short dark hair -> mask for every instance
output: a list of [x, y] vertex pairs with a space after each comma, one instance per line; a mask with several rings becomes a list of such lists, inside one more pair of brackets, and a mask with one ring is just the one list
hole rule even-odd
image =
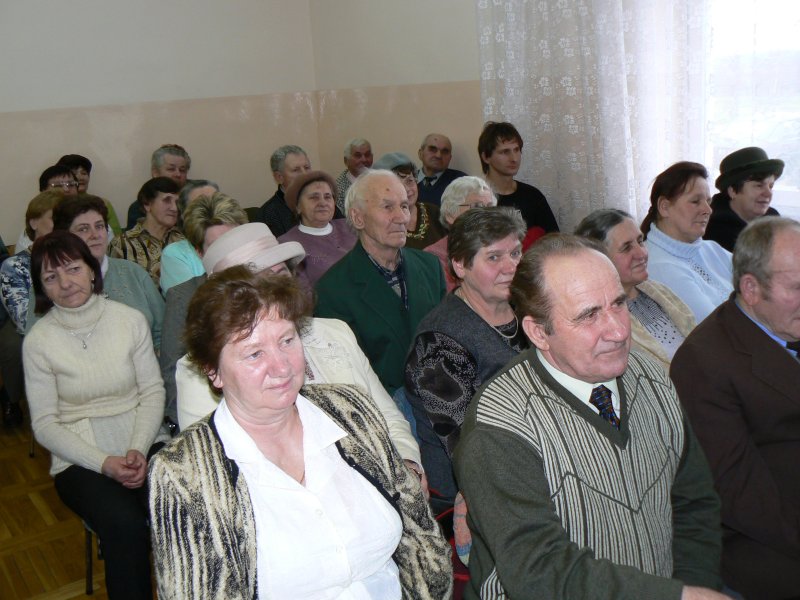
[[523, 147], [523, 141], [521, 136], [513, 124], [506, 122], [498, 122], [488, 121], [485, 124], [478, 141], [478, 151], [483, 173], [486, 174], [489, 172], [489, 166], [483, 159], [484, 154], [489, 158], [495, 149], [501, 142], [510, 141], [516, 141], [519, 145], [521, 151]]
[[672, 165], [656, 177], [651, 190], [650, 199], [651, 204], [641, 226], [641, 230], [646, 239], [652, 223], [657, 223], [659, 219], [658, 204], [659, 198], [663, 197], [672, 202], [685, 191], [688, 184], [697, 177], [708, 179], [708, 171], [702, 164], [686, 161], [682, 161]]
[[63, 165], [68, 167], [72, 170], [79, 168], [83, 168], [86, 172], [90, 174], [92, 169], [92, 164], [90, 160], [82, 155], [74, 154], [69, 154], [62, 156], [56, 164], [59, 165]]
[[45, 169], [39, 177], [39, 190], [40, 192], [48, 190], [49, 184], [49, 180], [58, 176], [67, 175], [73, 179], [76, 180], [71, 168], [62, 164], [56, 164]]
[[592, 212], [581, 221], [575, 230], [575, 235], [592, 239], [605, 243], [608, 233], [615, 227], [627, 219], [633, 220], [632, 216], [626, 212], [619, 209], [609, 208], [607, 209], [600, 209]]
[[[743, 176], [727, 184], [729, 187], [733, 187], [735, 193], [740, 193], [746, 183], [750, 181], [761, 182], [771, 176], [775, 176], [776, 174], [774, 170], [772, 171], [765, 171], [750, 173]], [[727, 189], [723, 191], [727, 197]]]
[[461, 261], [467, 269], [471, 267], [475, 257], [481, 248], [488, 246], [511, 235], [515, 235], [521, 243], [527, 231], [526, 224], [518, 210], [510, 207], [476, 207], [461, 214], [454, 222], [451, 228], [447, 239], [448, 261], [448, 268], [454, 279], [458, 279], [452, 265], [452, 261]]
[[108, 222], [108, 210], [106, 204], [100, 197], [89, 194], [83, 193], [76, 196], [66, 196], [57, 205], [53, 212], [53, 216], [54, 230], [69, 230], [74, 220], [80, 215], [93, 210], [99, 213], [102, 217], [107, 226]]
[[159, 193], [164, 193], [179, 194], [181, 187], [176, 181], [168, 177], [156, 177], [147, 181], [142, 187], [137, 195], [137, 199], [142, 207], [147, 206], [156, 198]]
[[54, 231], [36, 240], [32, 246], [31, 255], [31, 276], [35, 297], [35, 314], [45, 314], [53, 305], [53, 301], [45, 294], [41, 278], [42, 269], [46, 265], [59, 266], [73, 260], [82, 260], [94, 273], [93, 293], [98, 294], [103, 291], [103, 285], [101, 267], [97, 260], [91, 253], [87, 244], [78, 236], [67, 231], [59, 230]]
[[273, 311], [280, 318], [294, 323], [299, 333], [312, 313], [312, 301], [296, 279], [286, 274], [279, 275], [264, 271], [255, 274], [245, 265], [236, 265], [213, 275], [197, 289], [188, 307], [184, 338], [189, 358], [196, 367], [208, 374], [214, 374], [218, 371], [220, 355], [224, 346], [247, 338], [261, 320]]
[[604, 249], [596, 242], [591, 239], [563, 233], [551, 233], [540, 238], [524, 255], [517, 268], [510, 290], [510, 301], [520, 322], [525, 316], [529, 316], [542, 325], [546, 333], [553, 334], [552, 314], [553, 300], [550, 296], [544, 274], [544, 269], [547, 259], [556, 256], [572, 256], [584, 251], [593, 250], [605, 255]]

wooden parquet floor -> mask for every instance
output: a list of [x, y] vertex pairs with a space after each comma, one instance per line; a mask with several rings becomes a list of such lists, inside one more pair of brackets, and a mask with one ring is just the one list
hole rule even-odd
[[[49, 473], [50, 454], [40, 446], [35, 446], [35, 458], [29, 457], [31, 431], [27, 422], [23, 427], [10, 430], [0, 427], [0, 600], [31, 599], [52, 600], [85, 599], [85, 537], [81, 520], [60, 502]], [[94, 547], [94, 599], [107, 600], [103, 572], [103, 562], [97, 559]]]

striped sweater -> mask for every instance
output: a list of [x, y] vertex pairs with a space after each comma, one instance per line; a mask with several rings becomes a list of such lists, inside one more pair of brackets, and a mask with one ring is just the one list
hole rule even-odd
[[469, 524], [474, 536], [470, 559], [471, 587], [466, 597], [497, 598], [679, 598], [684, 583], [719, 588], [720, 529], [719, 506], [705, 460], [686, 422], [672, 386], [662, 368], [644, 356], [632, 352], [626, 372], [618, 380], [621, 399], [621, 430], [616, 430], [549, 376], [532, 349], [516, 358], [478, 392], [470, 407], [455, 457], [458, 480], [469, 507]]
[[[213, 413], [187, 429], [151, 460], [148, 481], [154, 560], [158, 583], [158, 595], [161, 600], [195, 598], [242, 600], [257, 597], [255, 520], [246, 482], [235, 462], [227, 458], [215, 427]], [[404, 599], [423, 599], [449, 598], [452, 591], [452, 570], [449, 545], [442, 535], [423, 496], [417, 477], [408, 470], [389, 440], [387, 428], [381, 414], [360, 387], [344, 385], [307, 385], [300, 392], [327, 413], [348, 435], [336, 443], [344, 460], [377, 488], [399, 513], [403, 522], [403, 535], [393, 557], [399, 570]], [[269, 578], [269, 573], [259, 573], [258, 578]]]

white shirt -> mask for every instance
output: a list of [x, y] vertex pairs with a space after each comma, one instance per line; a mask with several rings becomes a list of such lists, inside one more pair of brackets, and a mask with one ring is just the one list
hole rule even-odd
[[564, 373], [551, 365], [537, 348], [537, 355], [544, 367], [548, 372], [557, 382], [583, 402], [596, 413], [599, 414], [598, 408], [591, 404], [590, 400], [593, 389], [602, 384], [612, 392], [612, 406], [618, 418], [621, 418], [620, 407], [619, 392], [616, 379], [608, 381], [593, 383], [584, 382]]
[[215, 422], [228, 457], [236, 462], [247, 483], [255, 517], [256, 529], [258, 589], [260, 599], [398, 599], [402, 596], [398, 569], [392, 558], [402, 536], [402, 522], [397, 512], [383, 497], [378, 490], [344, 461], [334, 443], [347, 435], [330, 417], [299, 394], [296, 404], [303, 427], [303, 447], [305, 467], [305, 486], [300, 484], [264, 457], [253, 440], [232, 416], [223, 398], [216, 412]]

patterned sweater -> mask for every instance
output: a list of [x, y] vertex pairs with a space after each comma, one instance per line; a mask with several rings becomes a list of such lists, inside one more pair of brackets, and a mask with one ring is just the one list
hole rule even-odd
[[[185, 431], [151, 460], [148, 478], [154, 554], [160, 600], [201, 597], [231, 600], [256, 598], [257, 594], [255, 519], [246, 482], [235, 462], [227, 458], [215, 426], [213, 413]], [[385, 423], [379, 412], [358, 387], [341, 385], [309, 385], [300, 390], [303, 395], [326, 412], [348, 435], [337, 443], [340, 454], [347, 463], [372, 483], [399, 513], [403, 522], [403, 536], [393, 557], [399, 569], [404, 598], [424, 599], [449, 598], [452, 592], [450, 548], [433, 519], [415, 475], [407, 469], [389, 440]], [[270, 577], [261, 572], [258, 577]]]
[[626, 372], [617, 381], [621, 398], [621, 430], [616, 430], [548, 375], [533, 349], [520, 355], [478, 392], [468, 412], [455, 458], [458, 480], [469, 507], [468, 521], [474, 538], [470, 557], [471, 587], [465, 597], [498, 598], [679, 599], [684, 584], [719, 588], [720, 533], [719, 504], [705, 459], [685, 419], [672, 386], [664, 370], [646, 357], [632, 352]]
[[161, 255], [166, 245], [185, 239], [183, 233], [176, 227], [170, 228], [161, 240], [155, 237], [143, 226], [143, 221], [139, 221], [133, 228], [116, 237], [111, 241], [109, 249], [109, 256], [131, 261], [140, 265], [147, 271], [156, 286], [160, 289]]

